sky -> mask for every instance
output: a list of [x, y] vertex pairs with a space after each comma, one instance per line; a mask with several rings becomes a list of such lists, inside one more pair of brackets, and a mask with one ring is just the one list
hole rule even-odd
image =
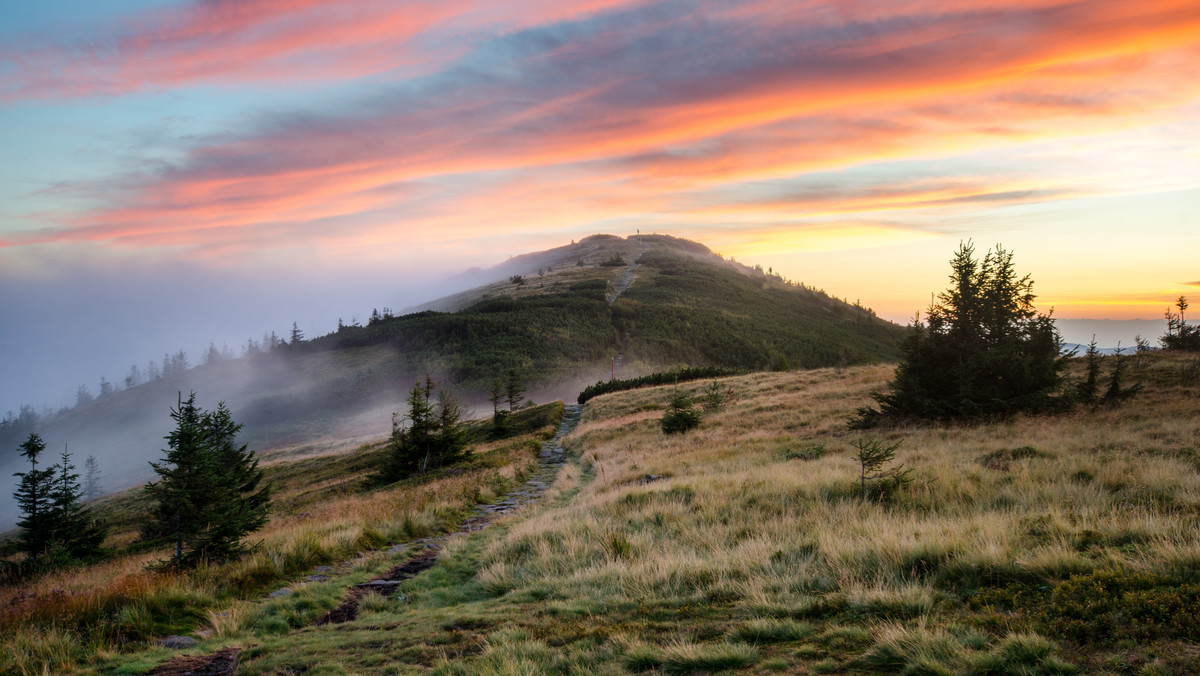
[[322, 333], [375, 307], [403, 308], [451, 289], [447, 275], [594, 234], [666, 233], [701, 241], [725, 256], [767, 268], [905, 322], [946, 285], [949, 258], [962, 240], [1012, 250], [1018, 271], [1033, 276], [1038, 307], [1069, 319], [1155, 320], [1176, 297], [1200, 293], [1200, 7], [1194, 0], [775, 1], [492, 0], [49, 0], [0, 4], [0, 412], [25, 403], [68, 404], [78, 384], [121, 379], [131, 365], [183, 348], [194, 354], [212, 341], [237, 347], [265, 331]]

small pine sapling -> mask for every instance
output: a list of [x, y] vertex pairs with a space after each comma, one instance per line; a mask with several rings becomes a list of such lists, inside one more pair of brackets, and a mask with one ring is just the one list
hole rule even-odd
[[718, 380], [713, 380], [711, 384], [706, 388], [701, 398], [701, 405], [707, 413], [718, 411], [723, 407], [727, 399], [732, 393], [732, 388], [722, 388]]
[[1135, 356], [1133, 362], [1133, 367], [1135, 371], [1140, 371], [1144, 366], [1145, 357], [1152, 348], [1149, 340], [1144, 338], [1139, 334], [1135, 336], [1135, 343], [1136, 347]]
[[1077, 389], [1081, 399], [1086, 402], [1095, 402], [1098, 393], [1100, 369], [1103, 359], [1098, 350], [1094, 335], [1085, 355], [1086, 361], [1086, 375], [1084, 381], [1079, 384]]
[[1110, 376], [1110, 384], [1103, 397], [1104, 404], [1114, 404], [1133, 396], [1139, 392], [1141, 388], [1140, 384], [1130, 387], [1124, 387], [1123, 382], [1126, 360], [1123, 356], [1123, 350], [1118, 343], [1115, 355], [1115, 364]]
[[698, 427], [701, 421], [701, 415], [693, 407], [693, 401], [692, 397], [676, 388], [673, 392], [671, 399], [661, 421], [661, 427], [664, 434], [683, 433]]
[[[887, 498], [904, 486], [911, 482], [911, 470], [905, 468], [902, 464], [891, 467], [886, 466], [894, 460], [896, 450], [902, 442], [886, 445], [880, 440], [872, 438], [860, 438], [851, 444], [859, 452], [852, 457], [860, 464], [860, 499], [875, 498]], [[873, 482], [868, 493], [868, 481]]]

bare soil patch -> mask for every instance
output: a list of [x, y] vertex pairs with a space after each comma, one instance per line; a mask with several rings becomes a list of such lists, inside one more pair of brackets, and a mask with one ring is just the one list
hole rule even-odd
[[184, 656], [178, 657], [149, 672], [153, 676], [232, 676], [236, 671], [241, 648], [226, 648], [210, 655], [192, 656]]

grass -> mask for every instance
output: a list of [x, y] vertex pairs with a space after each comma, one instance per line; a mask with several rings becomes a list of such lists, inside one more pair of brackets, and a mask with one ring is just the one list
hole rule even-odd
[[[1147, 386], [1134, 402], [1064, 414], [949, 426], [913, 426], [879, 431], [885, 444], [902, 441], [895, 460], [915, 470], [913, 482], [884, 502], [860, 500], [847, 420], [891, 375], [886, 365], [723, 378], [730, 402], [684, 437], [662, 435], [657, 424], [671, 387], [615, 393], [594, 398], [566, 445], [574, 457], [542, 500], [482, 531], [448, 540], [437, 566], [400, 586], [393, 596], [368, 599], [358, 619], [340, 626], [299, 627], [337, 602], [347, 580], [366, 579], [395, 563], [366, 556], [342, 580], [306, 585], [304, 592], [266, 603], [230, 602], [238, 610], [202, 648], [245, 645], [240, 673], [628, 674], [643, 673], [1150, 674], [1192, 674], [1200, 642], [1196, 589], [1200, 558], [1200, 386], [1181, 377], [1182, 356], [1155, 353], [1130, 378]], [[413, 498], [409, 527], [372, 511], [373, 494], [348, 495], [364, 520], [335, 527], [341, 507], [313, 516], [322, 504], [297, 498], [296, 508], [310, 510], [309, 532], [359, 537], [368, 526], [386, 539], [403, 530], [438, 529], [437, 505], [455, 490], [500, 491], [482, 478], [518, 465], [485, 466], [482, 460], [469, 475], [439, 477], [433, 494]], [[48, 623], [31, 622], [11, 650], [44, 650], [40, 665], [59, 658], [83, 671], [119, 663], [150, 663], [153, 652], [89, 653]], [[313, 549], [294, 536], [278, 554], [302, 559]], [[415, 484], [389, 498], [393, 503], [424, 490]], [[169, 593], [220, 594], [182, 584]], [[679, 386], [697, 395], [707, 383]]]
[[[133, 551], [97, 565], [53, 573], [21, 586], [0, 587], [0, 673], [41, 673], [44, 667], [61, 674], [109, 660], [121, 663], [165, 635], [189, 633], [207, 625], [218, 639], [239, 635], [248, 626], [267, 631], [273, 623], [248, 613], [245, 602], [321, 567], [385, 545], [452, 531], [475, 503], [491, 501], [511, 488], [537, 465], [536, 451], [561, 404], [527, 412], [524, 417], [539, 425], [532, 433], [477, 446], [469, 461], [434, 475], [413, 478], [379, 490], [366, 489], [366, 478], [382, 457], [382, 442], [365, 445], [350, 454], [268, 464], [265, 477], [273, 484], [273, 516], [267, 527], [252, 536], [260, 541], [254, 553], [230, 563], [204, 565], [189, 574], [154, 572], [147, 566], [167, 553]], [[140, 489], [102, 501], [99, 515], [114, 526], [109, 545], [122, 547], [135, 540], [138, 516], [147, 507]], [[302, 625], [307, 618], [295, 603], [317, 592], [317, 586], [305, 585], [289, 606], [285, 631]], [[334, 606], [342, 588], [334, 586], [326, 592], [325, 605]]]

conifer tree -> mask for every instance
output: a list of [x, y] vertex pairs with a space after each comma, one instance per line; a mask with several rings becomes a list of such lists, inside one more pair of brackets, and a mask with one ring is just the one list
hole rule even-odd
[[38, 459], [45, 450], [45, 444], [38, 434], [32, 434], [20, 447], [21, 455], [30, 462], [31, 471], [16, 474], [21, 480], [14, 496], [23, 515], [18, 524], [21, 531], [17, 541], [17, 549], [26, 553], [34, 564], [42, 562], [51, 550], [65, 559], [86, 559], [97, 555], [105, 534], [103, 528], [95, 522], [90, 512], [81, 502], [82, 492], [74, 466], [70, 461], [70, 454], [64, 451], [59, 464], [38, 470]]
[[205, 354], [204, 359], [204, 365], [211, 365], [217, 363], [222, 360], [221, 354], [213, 342], [211, 342]]
[[692, 397], [676, 387], [660, 422], [661, 428], [664, 434], [684, 433], [699, 426], [701, 422], [701, 414], [693, 408], [694, 401]]
[[1085, 354], [1086, 363], [1085, 380], [1078, 385], [1077, 389], [1081, 399], [1085, 402], [1091, 402], [1095, 401], [1098, 391], [1102, 357], [1099, 352], [1094, 335]]
[[1108, 404], [1114, 404], [1131, 397], [1141, 391], [1141, 383], [1129, 387], [1124, 386], [1124, 376], [1126, 368], [1126, 360], [1119, 342], [1114, 357], [1115, 362], [1110, 377], [1109, 385], [1102, 400]]
[[1187, 299], [1181, 295], [1174, 305], [1179, 311], [1175, 313], [1168, 307], [1165, 314], [1167, 322], [1167, 333], [1160, 338], [1160, 342], [1164, 349], [1170, 349], [1196, 351], [1200, 351], [1200, 326], [1189, 325], [1186, 321], [1185, 313], [1189, 306]]
[[14, 497], [23, 517], [17, 524], [21, 531], [17, 541], [17, 550], [25, 552], [34, 563], [47, 548], [51, 539], [53, 522], [52, 505], [55, 473], [53, 468], [38, 469], [38, 459], [46, 448], [45, 443], [37, 433], [31, 433], [26, 441], [19, 446], [19, 452], [30, 464], [30, 471], [13, 474], [20, 479]]
[[[393, 429], [386, 460], [375, 478], [379, 481], [388, 483], [428, 471], [460, 459], [466, 448], [466, 437], [460, 419], [459, 405], [452, 395], [440, 391], [437, 405], [433, 403], [435, 382], [427, 375], [424, 383], [415, 383], [409, 392], [407, 417], [393, 413]], [[407, 427], [402, 424], [406, 418], [408, 423]]]
[[439, 392], [436, 447], [437, 451], [433, 466], [438, 467], [451, 464], [461, 459], [466, 448], [466, 433], [461, 422], [461, 410], [457, 400], [450, 392], [443, 390]]
[[185, 402], [180, 395], [177, 407], [170, 412], [177, 426], [167, 437], [168, 447], [164, 461], [150, 464], [161, 479], [144, 488], [156, 504], [142, 531], [143, 539], [168, 541], [175, 547], [171, 562], [175, 566], [190, 565], [207, 558], [226, 558], [243, 550], [241, 538], [264, 525], [269, 508], [269, 487], [260, 487], [262, 476], [253, 453], [245, 445], [237, 446], [234, 440], [242, 425], [234, 423], [228, 409], [221, 403], [214, 412], [205, 412], [197, 406], [193, 392]]
[[150, 464], [161, 480], [146, 485], [144, 489], [154, 502], [150, 518], [141, 531], [143, 538], [149, 540], [166, 540], [174, 544], [173, 562], [178, 564], [184, 561], [185, 546], [194, 542], [207, 519], [206, 511], [207, 497], [216, 488], [212, 485], [214, 477], [206, 457], [201, 426], [202, 411], [195, 403], [193, 392], [185, 402], [180, 395], [177, 406], [170, 415], [176, 426], [167, 436], [168, 448], [164, 461]]
[[1038, 314], [1033, 306], [1032, 279], [1016, 276], [1011, 253], [998, 246], [986, 254], [981, 263], [975, 256], [972, 243], [962, 243], [951, 262], [951, 286], [939, 295], [927, 312], [927, 321], [914, 320], [901, 347], [901, 359], [889, 392], [873, 394], [881, 409], [863, 408], [851, 426], [868, 427], [884, 418], [967, 418], [1043, 410], [1055, 404], [1055, 393], [1062, 386], [1065, 361], [1061, 352], [1061, 340], [1049, 314]]
[[509, 411], [502, 410], [500, 406], [505, 397], [505, 387], [503, 379], [499, 378], [494, 378], [489, 399], [493, 406], [493, 422], [491, 434], [493, 438], [502, 438], [507, 434], [508, 428], [508, 421]]
[[520, 371], [514, 367], [508, 370], [506, 384], [506, 399], [509, 406], [509, 411], [513, 411], [521, 404], [525, 391], [521, 379]]
[[83, 485], [85, 500], [91, 501], [99, 497], [102, 491], [100, 480], [100, 471], [99, 464], [95, 456], [89, 455], [85, 461], [84, 468], [84, 481]]
[[492, 385], [489, 400], [493, 406], [493, 412], [494, 416], [499, 414], [500, 410], [500, 403], [504, 400], [505, 392], [504, 381], [500, 378], [494, 378]]
[[217, 489], [208, 506], [210, 516], [208, 526], [196, 539], [193, 549], [204, 556], [217, 559], [228, 558], [245, 550], [241, 542], [244, 535], [259, 530], [268, 520], [270, 493], [269, 486], [262, 486], [263, 472], [258, 469], [258, 460], [246, 444], [237, 445], [235, 439], [242, 426], [233, 421], [230, 411], [222, 401], [215, 411], [205, 413], [202, 419], [206, 447], [212, 461]]
[[64, 555], [72, 559], [87, 559], [95, 557], [100, 551], [100, 547], [105, 535], [104, 529], [96, 522], [88, 508], [82, 504], [83, 493], [75, 467], [70, 461], [71, 454], [64, 450], [59, 464], [53, 469], [55, 473], [51, 493], [51, 511], [50, 538], [52, 546], [57, 546]]

